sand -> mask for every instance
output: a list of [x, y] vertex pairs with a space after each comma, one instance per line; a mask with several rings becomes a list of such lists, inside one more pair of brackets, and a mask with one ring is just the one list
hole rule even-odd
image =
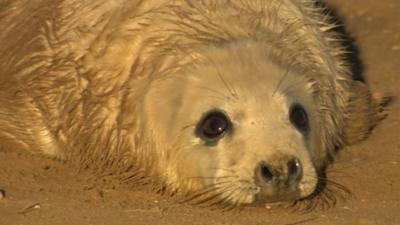
[[[88, 172], [77, 173], [71, 165], [40, 156], [33, 156], [26, 153], [8, 149], [0, 151], [0, 225], [127, 225], [155, 224], [192, 225], [198, 224], [217, 225], [309, 225], [391, 225], [400, 224], [400, 101], [396, 101], [391, 105], [388, 117], [375, 129], [367, 140], [361, 143], [341, 150], [334, 164], [329, 170], [328, 178], [343, 185], [352, 192], [346, 195], [336, 193], [337, 204], [327, 209], [316, 209], [309, 212], [297, 212], [281, 207], [249, 207], [239, 210], [226, 210], [179, 203], [173, 199], [153, 192], [147, 187], [131, 187], [119, 184], [114, 180], [96, 179]], [[367, 83], [376, 91], [396, 96], [400, 96], [400, 0], [329, 0], [329, 6], [334, 9], [346, 26], [357, 47], [362, 65], [357, 67], [357, 71], [361, 72]]]

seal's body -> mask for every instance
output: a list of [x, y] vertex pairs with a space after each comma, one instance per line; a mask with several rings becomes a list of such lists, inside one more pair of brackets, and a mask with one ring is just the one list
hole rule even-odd
[[376, 106], [364, 84], [353, 81], [345, 64], [341, 47], [329, 30], [334, 27], [311, 0], [254, 0], [234, 1], [184, 0], [180, 1], [158, 0], [85, 0], [44, 1], [40, 0], [16, 0], [0, 3], [0, 134], [2, 148], [22, 148], [71, 161], [102, 172], [118, 174], [126, 180], [147, 177], [158, 187], [180, 194], [188, 194], [210, 200], [235, 204], [303, 199], [315, 191], [319, 176], [337, 147], [360, 138], [376, 123]]

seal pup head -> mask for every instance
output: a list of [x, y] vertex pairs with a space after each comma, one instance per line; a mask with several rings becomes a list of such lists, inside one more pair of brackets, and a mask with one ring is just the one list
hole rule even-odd
[[320, 146], [320, 134], [324, 133], [323, 126], [319, 126], [319, 104], [314, 88], [315, 82], [307, 76], [303, 70], [295, 65], [280, 65], [266, 49], [261, 50], [255, 45], [243, 42], [217, 47], [208, 47], [202, 52], [192, 57], [192, 62], [175, 74], [153, 81], [149, 90], [144, 99], [143, 114], [147, 122], [144, 129], [149, 130], [158, 152], [159, 161], [157, 162], [158, 174], [168, 188], [184, 193], [190, 193], [200, 198], [221, 202], [227, 202], [236, 205], [301, 199], [315, 192], [318, 180], [317, 171], [321, 169], [327, 154], [324, 146]]

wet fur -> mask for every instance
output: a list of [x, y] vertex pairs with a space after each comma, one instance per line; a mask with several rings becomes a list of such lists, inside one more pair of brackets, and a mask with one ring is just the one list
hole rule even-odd
[[[321, 107], [314, 112], [320, 122], [315, 125], [318, 132], [314, 132], [313, 163], [317, 169], [322, 170], [333, 156], [337, 148], [363, 139], [382, 116], [380, 100], [376, 100], [366, 85], [358, 81], [353, 81], [344, 57], [344, 49], [337, 40], [337, 35], [331, 31], [336, 25], [329, 23], [329, 17], [310, 0], [258, 1], [221, 1], [193, 0], [179, 1], [181, 5], [159, 0], [117, 0], [113, 1], [99, 0], [65, 0], [61, 1], [15, 0], [0, 3], [0, 114], [0, 134], [1, 148], [19, 148], [42, 153], [74, 162], [84, 168], [89, 167], [102, 174], [115, 174], [123, 181], [135, 183], [146, 178], [159, 189], [165, 188], [164, 168], [170, 161], [159, 147], [157, 131], [142, 131], [149, 117], [140, 113], [146, 94], [154, 85], [197, 59], [204, 46], [221, 45], [249, 40], [267, 47], [276, 64], [284, 68], [305, 72], [305, 79], [312, 83], [312, 89]], [[168, 184], [166, 188], [169, 192], [191, 191], [179, 184]]]

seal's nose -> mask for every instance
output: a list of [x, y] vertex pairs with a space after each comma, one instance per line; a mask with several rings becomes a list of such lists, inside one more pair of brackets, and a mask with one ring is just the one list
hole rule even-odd
[[300, 162], [298, 158], [294, 157], [290, 157], [286, 160], [279, 160], [279, 163], [274, 162], [268, 163], [262, 160], [256, 168], [255, 175], [257, 182], [262, 185], [267, 185], [279, 183], [284, 183], [289, 185], [293, 183], [297, 183], [301, 179], [302, 175], [302, 167]]
[[277, 174], [275, 170], [269, 166], [266, 162], [262, 161], [256, 169], [256, 176], [258, 179], [259, 180], [266, 183], [269, 183], [273, 181]]
[[289, 160], [287, 164], [287, 172], [288, 180], [289, 182], [293, 182], [293, 181], [297, 182], [301, 179], [302, 173], [302, 167], [300, 162], [299, 159], [295, 158], [293, 158]]

